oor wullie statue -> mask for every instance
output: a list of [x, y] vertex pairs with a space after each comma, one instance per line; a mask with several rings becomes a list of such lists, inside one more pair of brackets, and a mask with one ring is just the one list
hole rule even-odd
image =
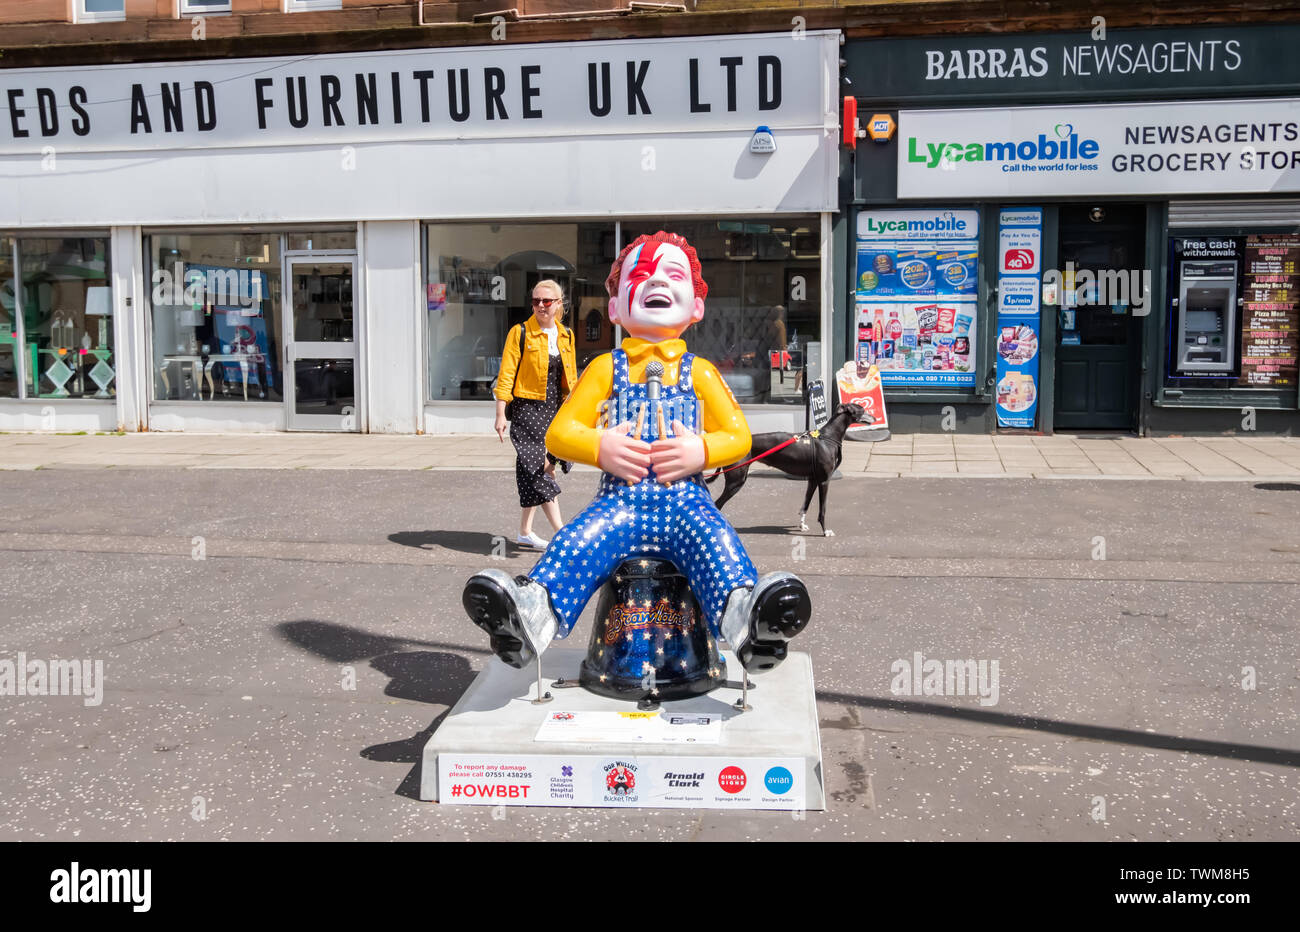
[[610, 319], [629, 334], [619, 349], [592, 360], [554, 419], [545, 440], [554, 456], [599, 467], [603, 472], [596, 498], [552, 538], [542, 558], [526, 576], [513, 577], [498, 569], [487, 569], [468, 580], [462, 599], [470, 618], [490, 635], [493, 649], [505, 663], [520, 669], [542, 653], [554, 638], [567, 636], [591, 596], [624, 560], [643, 555], [671, 560], [687, 577], [714, 638], [726, 638], [747, 670], [768, 670], [784, 660], [787, 642], [807, 625], [812, 606], [804, 583], [791, 573], [775, 572], [760, 579], [737, 534], [713, 504], [700, 472], [738, 461], [749, 453], [751, 437], [746, 421], [714, 365], [687, 352], [680, 333], [703, 317], [707, 288], [695, 250], [680, 235], [661, 232], [636, 239], [617, 257], [607, 281]]

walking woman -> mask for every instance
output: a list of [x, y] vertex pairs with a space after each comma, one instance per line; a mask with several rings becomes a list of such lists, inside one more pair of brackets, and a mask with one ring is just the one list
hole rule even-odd
[[499, 375], [494, 392], [496, 403], [495, 429], [504, 444], [507, 421], [506, 406], [510, 402], [509, 434], [517, 453], [516, 478], [522, 512], [517, 544], [543, 550], [548, 542], [533, 532], [532, 524], [538, 505], [557, 532], [563, 524], [556, 498], [561, 490], [554, 476], [556, 461], [545, 449], [545, 436], [550, 423], [577, 380], [575, 345], [572, 331], [560, 322], [565, 310], [563, 290], [556, 280], [541, 280], [532, 291], [532, 316], [522, 325], [511, 328], [506, 338]]

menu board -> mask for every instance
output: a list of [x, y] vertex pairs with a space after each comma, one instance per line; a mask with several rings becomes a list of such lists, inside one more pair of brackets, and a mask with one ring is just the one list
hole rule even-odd
[[1244, 257], [1243, 304], [1241, 343], [1241, 372], [1238, 385], [1255, 388], [1294, 388], [1297, 383], [1297, 362], [1300, 349], [1300, 236], [1292, 234], [1264, 234], [1247, 236]]

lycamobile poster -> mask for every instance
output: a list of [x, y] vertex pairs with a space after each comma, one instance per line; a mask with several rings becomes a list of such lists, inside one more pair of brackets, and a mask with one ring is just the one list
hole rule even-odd
[[921, 385], [941, 387], [973, 386], [978, 286], [978, 248], [979, 216], [977, 210], [926, 209], [862, 211], [858, 216], [856, 283], [856, 365], [863, 370], [875, 364], [884, 385]]
[[996, 364], [998, 423], [1000, 427], [1034, 428], [1038, 398], [1039, 343], [1041, 331], [1040, 315], [1042, 212], [1038, 207], [1004, 208], [999, 212], [998, 315], [997, 357]]

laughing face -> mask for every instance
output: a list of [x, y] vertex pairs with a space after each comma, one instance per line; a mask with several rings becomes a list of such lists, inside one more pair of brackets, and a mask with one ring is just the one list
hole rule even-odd
[[695, 296], [690, 265], [682, 248], [666, 243], [647, 242], [632, 250], [623, 261], [617, 295], [609, 301], [609, 318], [634, 337], [655, 342], [676, 338], [692, 323], [703, 319], [704, 300]]

